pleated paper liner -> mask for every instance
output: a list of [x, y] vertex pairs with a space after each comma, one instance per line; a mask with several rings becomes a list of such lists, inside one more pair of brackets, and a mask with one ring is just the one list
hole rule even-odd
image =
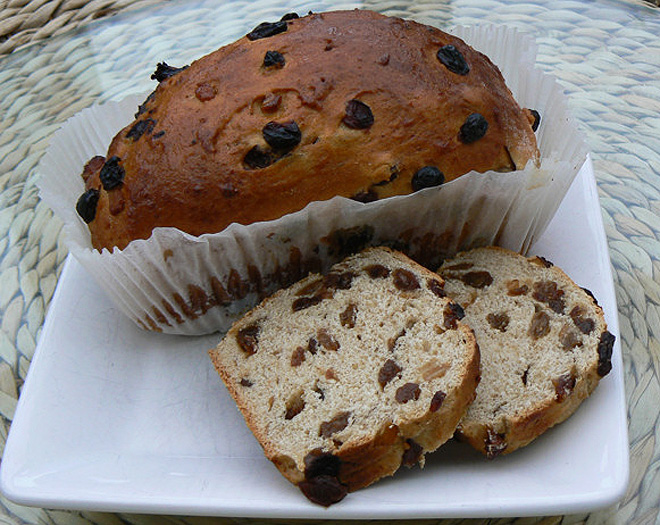
[[72, 253], [121, 310], [142, 328], [176, 334], [201, 334], [226, 330], [239, 316], [265, 296], [311, 272], [323, 270], [346, 255], [368, 245], [385, 244], [401, 250], [431, 268], [460, 249], [495, 244], [523, 252], [542, 234], [584, 161], [587, 151], [580, 133], [568, 114], [565, 96], [555, 78], [534, 67], [536, 47], [532, 37], [503, 26], [478, 26], [451, 31], [497, 63], [520, 106], [538, 110], [542, 118], [537, 137], [541, 154], [540, 166], [529, 164], [522, 170], [509, 173], [471, 173], [442, 186], [365, 204], [341, 197], [312, 203], [300, 211], [275, 220], [247, 225], [232, 224], [222, 232], [194, 237], [173, 228], [156, 228], [149, 239], [133, 241], [123, 250], [93, 250], [88, 229], [75, 210], [76, 201], [85, 189], [80, 175], [85, 162], [95, 155], [104, 154], [113, 136], [133, 119], [134, 113], [146, 94], [132, 95], [121, 101], [90, 107], [67, 121], [54, 137], [39, 167], [41, 196], [64, 222], [67, 242]]

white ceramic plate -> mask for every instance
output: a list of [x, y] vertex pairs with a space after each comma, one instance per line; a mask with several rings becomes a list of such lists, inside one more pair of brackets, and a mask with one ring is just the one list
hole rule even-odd
[[[628, 480], [628, 444], [621, 353], [618, 340], [614, 347], [613, 370], [573, 417], [515, 454], [488, 461], [461, 443], [450, 443], [428, 457], [425, 469], [404, 470], [350, 496], [328, 510], [310, 503], [264, 457], [207, 358], [206, 351], [216, 343], [218, 336], [187, 338], [142, 332], [116, 310], [73, 258], [66, 264], [20, 399], [2, 462], [1, 489], [14, 502], [40, 507], [171, 514], [314, 518], [397, 518], [547, 515], [582, 512], [611, 504], [623, 496]], [[591, 164], [587, 161], [547, 231], [532, 250], [559, 265], [581, 285], [592, 290], [604, 308], [611, 332], [618, 336], [617, 312], [610, 263]]]

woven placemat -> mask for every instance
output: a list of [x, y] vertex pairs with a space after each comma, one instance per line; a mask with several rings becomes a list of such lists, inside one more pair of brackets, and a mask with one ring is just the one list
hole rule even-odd
[[28, 43], [59, 35], [63, 32], [74, 29], [96, 19], [132, 9], [142, 8], [169, 0], [34, 0], [30, 1], [22, 0], [0, 0], [0, 55], [9, 53], [21, 46]]
[[[0, 0], [0, 55], [7, 54], [25, 44], [55, 36], [88, 23], [92, 20], [108, 16], [132, 9], [137, 9], [170, 0], [60, 0]], [[628, 1], [660, 7], [660, 0], [628, 0]]]
[[[495, 520], [451, 520], [446, 523], [621, 523], [657, 523], [660, 497], [660, 411], [657, 400], [660, 393], [660, 119], [660, 11], [612, 0], [514, 2], [510, 0], [370, 0], [359, 5], [443, 27], [487, 21], [512, 26], [534, 34], [539, 46], [539, 66], [556, 75], [566, 89], [573, 114], [584, 131], [593, 156], [614, 272], [624, 357], [631, 449], [631, 480], [627, 494], [617, 506], [586, 516]], [[91, 29], [58, 36], [59, 29], [41, 33], [38, 42], [3, 57], [0, 69], [0, 335], [0, 447], [4, 443], [66, 253], [59, 222], [39, 199], [34, 184], [37, 164], [45, 152], [50, 137], [67, 118], [94, 103], [153, 87], [148, 77], [157, 61], [166, 59], [179, 66], [220, 44], [238, 37], [258, 23], [289, 11], [321, 10], [350, 4], [317, 0], [220, 0], [188, 3], [189, 9], [167, 10], [175, 1], [154, 9], [151, 18], [117, 18], [117, 24], [84, 23], [105, 13], [116, 13], [119, 2], [99, 2], [97, 11], [84, 11], [95, 2], [77, 2], [79, 10], [88, 13], [80, 22], [59, 24], [59, 28]], [[165, 518], [25, 508], [0, 497], [0, 523], [79, 524], [162, 523]], [[247, 523], [251, 520], [171, 518], [166, 523]], [[0, 2], [0, 20], [7, 20], [5, 10], [37, 5], [19, 0]], [[123, 3], [131, 8], [157, 3], [150, 0]], [[21, 24], [1, 35], [19, 35]], [[58, 19], [44, 7], [43, 20]], [[438, 520], [422, 520], [414, 525], [436, 524]], [[75, 2], [51, 2], [61, 7]], [[291, 523], [287, 519], [268, 523]]]

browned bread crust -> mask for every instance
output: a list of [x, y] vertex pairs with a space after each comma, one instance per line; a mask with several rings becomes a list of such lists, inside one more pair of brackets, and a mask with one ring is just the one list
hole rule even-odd
[[[219, 232], [234, 221], [243, 224], [272, 219], [302, 209], [306, 204], [338, 195], [367, 201], [410, 192], [418, 188], [450, 181], [469, 171], [521, 169], [538, 155], [530, 111], [522, 110], [514, 100], [497, 67], [459, 39], [431, 27], [366, 11], [327, 12], [278, 22], [202, 58], [180, 71], [160, 67], [158, 87], [140, 108], [137, 118], [114, 138], [104, 158], [97, 159], [84, 172], [88, 194], [79, 203], [79, 211], [89, 224], [94, 248], [124, 248], [131, 240], [148, 238], [156, 226], [176, 227], [193, 235]], [[421, 168], [429, 166], [438, 170], [415, 176]], [[282, 32], [259, 39], [273, 27]]]
[[465, 320], [473, 329], [482, 354], [482, 380], [477, 390], [477, 397], [460, 424], [456, 435], [490, 458], [509, 453], [528, 444], [551, 427], [567, 419], [594, 390], [599, 382], [611, 369], [611, 355], [614, 337], [607, 329], [602, 310], [591, 294], [577, 285], [559, 268], [541, 257], [527, 258], [496, 246], [464, 252], [444, 263], [438, 272], [445, 279], [447, 294], [461, 304], [466, 312]]
[[315, 274], [272, 296], [237, 322], [210, 356], [217, 370], [267, 456], [288, 480], [299, 486], [310, 500], [327, 506], [347, 494], [395, 472], [403, 465], [423, 464], [424, 456], [448, 440], [473, 399], [479, 379], [479, 351], [471, 330], [460, 321], [461, 310], [443, 294], [441, 278], [402, 255], [384, 248], [371, 248], [334, 266], [324, 278]]

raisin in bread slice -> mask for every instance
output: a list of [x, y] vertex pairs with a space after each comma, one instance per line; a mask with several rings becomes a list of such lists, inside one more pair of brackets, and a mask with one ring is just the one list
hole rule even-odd
[[482, 376], [476, 399], [461, 422], [457, 434], [490, 458], [513, 451], [529, 443], [549, 428], [568, 418], [611, 369], [611, 356], [614, 336], [608, 332], [602, 310], [591, 293], [575, 284], [561, 269], [542, 257], [526, 258], [516, 253], [499, 248], [489, 247], [461, 253], [441, 266], [438, 273], [446, 280], [446, 293], [464, 307], [466, 321], [473, 329], [481, 351]]
[[391, 475], [402, 465], [423, 464], [424, 456], [448, 440], [474, 397], [479, 377], [479, 352], [471, 329], [460, 320], [464, 312], [445, 295], [441, 278], [399, 253], [385, 248], [370, 248], [333, 266], [325, 276], [314, 274], [268, 298], [235, 324], [210, 357], [266, 455], [288, 480], [297, 485], [311, 501], [327, 506], [342, 499], [346, 493], [366, 486], [383, 477]]

